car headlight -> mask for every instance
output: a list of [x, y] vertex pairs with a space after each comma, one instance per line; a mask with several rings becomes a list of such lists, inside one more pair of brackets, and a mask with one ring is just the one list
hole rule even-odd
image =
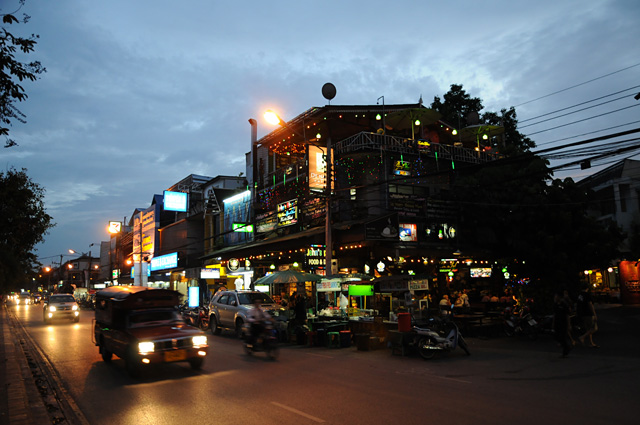
[[205, 335], [198, 335], [200, 336], [196, 336], [192, 337], [192, 343], [194, 348], [199, 348], [207, 346], [207, 336]]
[[77, 305], [73, 305], [72, 308], [73, 311], [78, 310], [78, 306]]
[[54, 306], [49, 306], [49, 310], [50, 312], [54, 312], [56, 311], [56, 307]]
[[145, 354], [154, 352], [155, 348], [155, 346], [153, 342], [142, 342], [138, 343], [138, 349], [139, 353], [143, 355]]

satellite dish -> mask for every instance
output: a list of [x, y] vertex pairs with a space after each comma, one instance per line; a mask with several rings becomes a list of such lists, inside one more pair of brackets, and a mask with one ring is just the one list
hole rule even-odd
[[336, 87], [331, 83], [325, 83], [322, 88], [322, 92], [323, 96], [330, 102], [335, 97], [336, 93]]

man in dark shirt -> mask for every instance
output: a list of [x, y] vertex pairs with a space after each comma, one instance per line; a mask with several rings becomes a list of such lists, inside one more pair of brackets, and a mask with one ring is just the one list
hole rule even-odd
[[569, 334], [569, 321], [570, 307], [566, 302], [563, 296], [562, 292], [554, 294], [554, 309], [553, 328], [555, 337], [562, 348], [562, 357], [566, 357], [572, 348], [572, 346]]

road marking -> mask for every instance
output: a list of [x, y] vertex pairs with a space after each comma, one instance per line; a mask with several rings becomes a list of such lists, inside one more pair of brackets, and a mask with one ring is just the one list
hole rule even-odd
[[272, 402], [270, 403], [274, 405], [282, 408], [289, 411], [297, 414], [301, 416], [305, 417], [318, 423], [324, 423], [325, 421], [321, 419], [305, 413], [298, 410], [282, 404], [276, 402]]
[[454, 378], [446, 377], [447, 376], [430, 375], [430, 376], [442, 379], [458, 382], [463, 383], [471, 384], [473, 382], [464, 380]]
[[334, 356], [325, 355], [313, 353], [308, 353], [306, 354], [319, 357], [328, 358], [334, 358]]

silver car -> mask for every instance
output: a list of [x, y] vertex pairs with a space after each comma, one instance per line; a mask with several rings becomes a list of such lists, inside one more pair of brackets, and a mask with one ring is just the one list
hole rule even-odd
[[266, 310], [278, 309], [280, 306], [276, 304], [270, 296], [264, 293], [256, 291], [221, 291], [214, 296], [209, 305], [210, 319], [210, 327], [212, 334], [219, 335], [223, 329], [230, 329], [234, 331], [237, 336], [241, 337], [243, 332], [243, 326], [247, 321], [248, 311], [253, 308], [254, 300], [257, 298], [261, 300], [262, 308]]
[[45, 303], [43, 309], [43, 321], [47, 324], [54, 319], [69, 319], [75, 322], [79, 322], [79, 307], [74, 297], [69, 294], [52, 294]]

